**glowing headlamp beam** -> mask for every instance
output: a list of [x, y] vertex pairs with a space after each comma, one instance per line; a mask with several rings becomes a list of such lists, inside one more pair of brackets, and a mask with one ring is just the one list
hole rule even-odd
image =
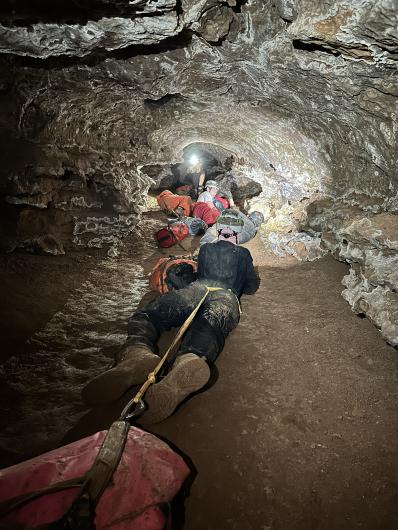
[[197, 165], [199, 162], [199, 157], [195, 154], [190, 157], [190, 164], [193, 165]]

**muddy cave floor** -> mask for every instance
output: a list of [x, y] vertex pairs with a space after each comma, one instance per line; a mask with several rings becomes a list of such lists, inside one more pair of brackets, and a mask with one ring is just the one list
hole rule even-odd
[[[261, 287], [255, 295], [242, 297], [243, 316], [237, 329], [232, 332], [218, 360], [212, 386], [184, 403], [170, 419], [146, 429], [167, 441], [186, 458], [194, 472], [175, 507], [175, 527], [190, 530], [231, 530], [392, 529], [398, 527], [397, 429], [397, 350], [387, 345], [370, 322], [355, 315], [341, 296], [341, 280], [348, 268], [330, 257], [311, 263], [298, 264], [295, 260], [277, 259], [267, 252], [258, 236], [248, 244], [261, 276]], [[54, 258], [20, 255], [1, 256], [1, 348], [3, 365], [0, 375], [1, 413], [0, 464], [6, 466], [104, 428], [116, 417], [126, 399], [99, 410], [87, 411], [80, 400], [80, 388], [92, 377], [106, 368], [116, 348], [124, 342], [128, 317], [148, 290], [146, 274], [159, 256], [149, 236], [128, 244], [119, 259], [109, 260], [99, 253], [75, 254]], [[160, 220], [148, 215], [148, 233], [152, 233]], [[165, 337], [160, 344], [165, 348], [171, 337]]]

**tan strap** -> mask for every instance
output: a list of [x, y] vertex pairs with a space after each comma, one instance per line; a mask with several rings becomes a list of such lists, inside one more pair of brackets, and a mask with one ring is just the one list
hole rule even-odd
[[166, 351], [153, 371], [149, 373], [147, 379], [143, 384], [136, 394], [127, 404], [124, 408], [119, 419], [124, 419], [128, 416], [131, 406], [139, 403], [150, 386], [155, 383], [157, 374], [159, 373], [169, 355], [181, 338], [191, 324], [201, 306], [210, 292], [216, 291], [225, 289], [218, 287], [212, 287], [206, 286], [206, 292], [181, 327], [175, 337], [168, 349]]
[[106, 488], [119, 464], [123, 453], [129, 429], [129, 424], [124, 421], [115, 421], [110, 427], [93, 464], [86, 475], [85, 483], [90, 500], [95, 505], [99, 500], [103, 492]]

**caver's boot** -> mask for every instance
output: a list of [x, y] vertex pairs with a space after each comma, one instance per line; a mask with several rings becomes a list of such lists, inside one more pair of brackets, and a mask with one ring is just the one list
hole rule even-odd
[[160, 422], [171, 415], [179, 404], [190, 394], [199, 390], [207, 383], [210, 377], [210, 368], [205, 360], [192, 353], [187, 353], [177, 358], [172, 369], [160, 382], [149, 387], [144, 398], [148, 407], [148, 409], [138, 421], [144, 425]]
[[116, 400], [124, 394], [130, 387], [144, 383], [148, 375], [156, 366], [161, 359], [145, 346], [128, 347], [123, 356], [123, 360], [115, 367], [101, 374], [89, 382], [82, 390], [82, 399], [87, 405], [92, 406], [108, 403]]

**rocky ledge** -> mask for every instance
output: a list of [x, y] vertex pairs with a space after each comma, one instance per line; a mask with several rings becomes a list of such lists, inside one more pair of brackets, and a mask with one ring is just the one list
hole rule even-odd
[[394, 213], [366, 211], [352, 204], [352, 201], [334, 201], [329, 198], [313, 202], [307, 209], [307, 220], [304, 228], [319, 241], [322, 248], [330, 251], [338, 260], [348, 262], [351, 267], [349, 274], [343, 278], [342, 282], [346, 289], [341, 293], [357, 314], [367, 316], [380, 330], [384, 338], [394, 346], [398, 346], [398, 214]]

